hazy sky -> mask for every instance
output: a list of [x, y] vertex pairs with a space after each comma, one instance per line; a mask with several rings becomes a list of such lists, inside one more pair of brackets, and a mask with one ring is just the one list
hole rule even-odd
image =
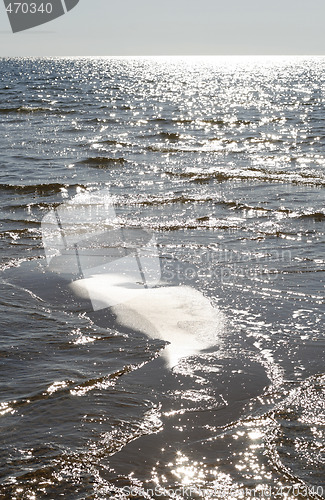
[[63, 17], [37, 28], [16, 34], [12, 34], [3, 1], [0, 0], [0, 56], [77, 55], [169, 55], [256, 54], [314, 54], [325, 55], [325, 0], [319, 0], [179, 0], [155, 1], [151, 0], [81, 0], [77, 6]]

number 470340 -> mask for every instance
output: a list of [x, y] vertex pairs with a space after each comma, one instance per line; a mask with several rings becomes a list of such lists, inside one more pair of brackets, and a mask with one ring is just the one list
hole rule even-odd
[[33, 14], [42, 13], [51, 14], [53, 10], [53, 6], [51, 2], [45, 3], [41, 3], [38, 7], [36, 3], [20, 3], [16, 2], [14, 3], [9, 3], [6, 9], [7, 12], [11, 14], [13, 13], [16, 14], [20, 13], [25, 14]]

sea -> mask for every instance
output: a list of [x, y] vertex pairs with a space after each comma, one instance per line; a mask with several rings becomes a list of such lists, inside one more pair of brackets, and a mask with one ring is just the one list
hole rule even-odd
[[[1, 58], [0, 63], [0, 499], [235, 499], [265, 498], [293, 500], [325, 498], [325, 410], [324, 331], [325, 234], [325, 57], [217, 57]], [[144, 264], [146, 273], [154, 259], [160, 278], [148, 285], [142, 268], [139, 281], [127, 282], [150, 240], [154, 251]], [[102, 259], [96, 270], [78, 261], [80, 274], [73, 268], [82, 237], [88, 258]], [[61, 243], [66, 228], [75, 232], [75, 241]], [[114, 273], [105, 260], [108, 253], [115, 263]], [[121, 240], [107, 235], [126, 232], [129, 236]]]

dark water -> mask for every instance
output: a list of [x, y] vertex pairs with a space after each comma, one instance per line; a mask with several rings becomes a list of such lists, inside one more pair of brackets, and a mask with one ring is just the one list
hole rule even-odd
[[[325, 58], [85, 59], [0, 59], [0, 143], [1, 277], [0, 288], [1, 328], [0, 346], [1, 390], [0, 498], [97, 498], [195, 498], [218, 499], [267, 498], [325, 498], [325, 399], [324, 346], [325, 94]], [[105, 188], [110, 191], [121, 225], [142, 227], [155, 233], [162, 272], [162, 282], [199, 293], [213, 304], [218, 315], [213, 336], [201, 351], [186, 355], [187, 343], [170, 348], [177, 362], [169, 364], [164, 356], [165, 340], [112, 322], [109, 308], [94, 312], [89, 303], [72, 293], [65, 278], [47, 269], [42, 241], [41, 221], [54, 207]], [[157, 309], [162, 324], [169, 320], [170, 304], [163, 296]]]

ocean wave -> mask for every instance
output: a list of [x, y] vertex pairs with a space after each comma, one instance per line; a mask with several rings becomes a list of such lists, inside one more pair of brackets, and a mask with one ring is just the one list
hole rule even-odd
[[280, 403], [273, 416], [275, 427], [266, 440], [266, 452], [276, 470], [283, 476], [293, 482], [299, 482], [310, 487], [309, 498], [322, 499], [324, 492], [324, 463], [323, 452], [325, 443], [322, 430], [324, 426], [325, 375], [316, 375], [303, 382], [298, 388], [293, 390], [283, 403]]
[[252, 124], [256, 124], [259, 120], [250, 120], [238, 119], [234, 120], [230, 118], [231, 119], [213, 118], [204, 118], [197, 116], [198, 117], [189, 118], [154, 118], [149, 121], [160, 124], [172, 125], [179, 124], [194, 124], [192, 123], [201, 124], [207, 124], [215, 126], [225, 127], [242, 126], [242, 125], [247, 126]]
[[[34, 201], [34, 202], [25, 201], [24, 203], [14, 203], [16, 202], [1, 203], [1, 208], [3, 209], [12, 211], [13, 210], [21, 210], [25, 211], [27, 207], [29, 210], [32, 209], [42, 210], [46, 209], [51, 210], [49, 209], [55, 208], [61, 203], [59, 202], [38, 202]], [[10, 219], [5, 219], [6, 223]], [[15, 220], [14, 223], [17, 223], [17, 220]], [[29, 224], [29, 221], [25, 221], [23, 222], [28, 222]], [[32, 225], [34, 221], [31, 221]], [[17, 198], [14, 200], [17, 201]]]
[[208, 149], [204, 149], [204, 146], [198, 147], [192, 147], [183, 143], [183, 146], [178, 145], [172, 146], [166, 146], [166, 143], [155, 143], [157, 144], [148, 145], [144, 148], [147, 150], [151, 152], [162, 153], [192, 153], [209, 152], [212, 150]]
[[124, 147], [130, 146], [129, 145], [128, 143], [113, 139], [107, 139], [105, 140], [100, 141], [100, 144], [111, 145], [111, 146], [120, 145]]
[[246, 204], [235, 200], [222, 200], [207, 194], [206, 196], [198, 195], [197, 196], [183, 195], [174, 196], [173, 194], [163, 196], [130, 196], [124, 201], [121, 199], [117, 201], [117, 204], [130, 206], [134, 205], [139, 206], [163, 206], [171, 204], [190, 204], [199, 203], [197, 204], [211, 203], [215, 206], [220, 206], [231, 210], [254, 211], [269, 214], [283, 214], [292, 217], [302, 217], [320, 218], [325, 216], [322, 212], [308, 213], [299, 214], [295, 211], [284, 208], [271, 209], [263, 206]]
[[22, 239], [27, 238], [32, 238], [39, 232], [40, 235], [40, 232], [34, 229], [24, 228], [26, 229], [13, 229], [6, 231], [1, 231], [0, 234], [0, 239], [8, 239], [12, 241], [14, 243]]
[[256, 122], [257, 120], [255, 121], [239, 119], [235, 120], [228, 120], [217, 118], [211, 118], [207, 119], [197, 119], [198, 122], [201, 122], [206, 124], [222, 126], [239, 126], [244, 125], [246, 126]]
[[40, 113], [45, 113], [57, 111], [52, 108], [38, 107], [22, 106], [18, 106], [20, 107], [6, 108], [0, 108], [0, 114], [21, 113], [21, 114]]
[[180, 137], [181, 137], [179, 133], [175, 132], [161, 132], [157, 135], [160, 136], [162, 138], [170, 141], [173, 142], [179, 141]]
[[[185, 195], [176, 195], [171, 194], [164, 196], [160, 195], [144, 196], [129, 196], [124, 202], [123, 199], [118, 200], [118, 204], [145, 206], [162, 206], [171, 204], [204, 203], [211, 203], [233, 209], [262, 211], [265, 212], [275, 212], [271, 209], [260, 206], [252, 206], [231, 200], [222, 200], [207, 194], [206, 196], [199, 195], [195, 196]], [[290, 213], [290, 210], [282, 209], [281, 212]]]
[[220, 203], [211, 196], [195, 196], [183, 195], [175, 196], [171, 195], [161, 196], [150, 196], [146, 195], [142, 197], [140, 196], [129, 196], [124, 202], [123, 199], [117, 201], [120, 204], [126, 205], [149, 206], [162, 206], [170, 204], [175, 204], [198, 203], [213, 202]]
[[12, 193], [27, 194], [37, 194], [44, 195], [56, 193], [59, 193], [69, 188], [74, 189], [81, 188], [85, 189], [86, 186], [79, 184], [70, 185], [58, 183], [51, 183], [47, 184], [40, 184], [22, 185], [4, 184], [0, 184], [0, 191]]
[[85, 123], [94, 124], [101, 124], [112, 123], [116, 123], [117, 120], [112, 118], [102, 118], [96, 117], [94, 118], [86, 118], [82, 121]]
[[156, 118], [150, 119], [151, 124], [152, 123], [164, 124], [168, 125], [183, 124], [190, 124], [195, 122], [195, 120], [194, 119], [186, 118], [178, 118], [172, 119], [168, 118], [164, 118], [158, 117], [160, 118]]
[[183, 172], [168, 171], [164, 172], [169, 175], [188, 179], [192, 182], [199, 183], [209, 182], [216, 179], [219, 182], [231, 180], [251, 181], [264, 182], [273, 182], [310, 185], [325, 187], [325, 176], [315, 175], [311, 173], [304, 173], [300, 172], [293, 173], [282, 171], [268, 171], [262, 168], [237, 169], [215, 168], [214, 169], [202, 170], [187, 170]]
[[303, 219], [312, 219], [316, 221], [317, 222], [321, 222], [325, 220], [325, 214], [324, 212], [320, 212], [316, 211], [318, 212], [311, 212], [300, 214], [299, 213], [298, 218]]
[[[147, 145], [145, 148], [151, 152], [164, 153], [205, 153], [224, 152], [228, 154], [238, 154], [247, 152], [247, 146], [244, 141], [238, 141], [229, 139], [217, 138], [207, 140], [194, 143], [194, 141], [181, 141], [182, 137], [180, 135], [178, 140], [176, 139], [163, 142], [159, 142]], [[271, 142], [266, 140], [265, 144]], [[216, 144], [212, 144], [214, 141]]]
[[[245, 238], [253, 240], [260, 240], [270, 236], [280, 238], [297, 238], [297, 232], [285, 227], [281, 228], [278, 224], [274, 224], [270, 225], [263, 222], [256, 222], [253, 226], [250, 222], [250, 219], [239, 215], [236, 217], [225, 214], [224, 217], [217, 217], [213, 215], [203, 215], [199, 217], [188, 218], [175, 216], [174, 218], [141, 218], [141, 227], [145, 229], [160, 232], [167, 232], [187, 230], [221, 230], [242, 231], [247, 235]], [[125, 220], [121, 219], [120, 222], [122, 227], [130, 228], [139, 226], [139, 221], [136, 219], [134, 223], [129, 219]], [[310, 234], [310, 229], [304, 230], [300, 228], [300, 234]]]
[[[242, 228], [245, 221], [241, 219], [223, 219], [206, 216], [201, 217], [184, 219], [150, 220], [142, 219], [142, 228], [158, 231], [172, 231], [185, 230], [208, 229], [221, 229], [225, 230]], [[125, 222], [121, 221], [121, 226], [130, 228], [132, 225], [129, 220]], [[133, 226], [138, 227], [138, 223], [135, 222]]]
[[101, 144], [114, 145], [120, 144], [119, 143], [119, 141], [114, 139], [108, 139], [100, 141]]
[[163, 144], [157, 144], [153, 145], [149, 145], [144, 148], [148, 151], [158, 153], [170, 153], [183, 152], [182, 149], [178, 148], [175, 148], [167, 147]]
[[70, 393], [75, 396], [82, 396], [91, 391], [106, 388], [114, 385], [118, 379], [124, 375], [129, 373], [138, 367], [134, 365], [127, 365], [121, 369], [107, 375], [87, 380], [79, 383], [73, 380], [69, 380], [53, 383], [45, 390], [39, 391], [22, 398], [7, 402], [5, 406], [0, 407], [0, 417], [9, 412], [13, 412], [22, 407], [44, 400], [55, 397], [61, 397], [66, 394]]
[[78, 164], [83, 164], [93, 166], [93, 167], [104, 168], [111, 165], [122, 165], [124, 164], [128, 161], [122, 157], [116, 157], [118, 158], [110, 157], [90, 157], [85, 159], [78, 162]]
[[216, 137], [209, 138], [208, 141], [211, 142], [217, 141], [223, 144], [227, 145], [232, 144], [237, 144], [235, 145], [249, 143], [250, 145], [265, 144], [279, 144], [283, 143], [284, 139], [277, 137], [266, 137], [250, 136], [233, 139], [222, 137]]

